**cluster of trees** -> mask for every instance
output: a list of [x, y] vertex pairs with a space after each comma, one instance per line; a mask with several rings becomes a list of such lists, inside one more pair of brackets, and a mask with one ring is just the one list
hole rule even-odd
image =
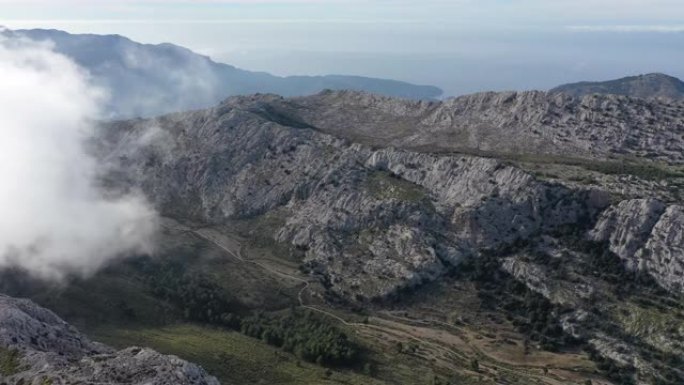
[[617, 294], [622, 295], [635, 292], [640, 292], [644, 289], [648, 289], [665, 295], [668, 293], [662, 290], [651, 276], [643, 272], [628, 270], [625, 266], [624, 262], [614, 253], [610, 251], [607, 242], [599, 242], [591, 241], [579, 235], [573, 234], [564, 238], [566, 245], [574, 250], [587, 254], [588, 258], [579, 266], [582, 274], [594, 276], [612, 284], [619, 285], [619, 291]]
[[[479, 258], [474, 258], [465, 265], [467, 277], [477, 284], [479, 297], [484, 305], [504, 310], [509, 320], [527, 337], [526, 344], [530, 341], [537, 342], [542, 349], [556, 351], [562, 348], [583, 347], [600, 370], [608, 377], [617, 383], [624, 384], [634, 384], [634, 368], [617, 365], [614, 361], [602, 356], [583, 341], [564, 333], [558, 320], [563, 313], [569, 310], [553, 304], [547, 299], [516, 280], [500, 268], [498, 253], [489, 253]], [[585, 272], [614, 283], [628, 281], [643, 284], [649, 284], [648, 280], [635, 273], [627, 271], [617, 256], [609, 251], [605, 244], [570, 238], [573, 242], [573, 248], [591, 256], [580, 268]], [[558, 261], [552, 260], [541, 254], [529, 253], [536, 262], [550, 266]]]
[[477, 286], [479, 295], [483, 305], [503, 310], [507, 317], [529, 340], [538, 343], [544, 350], [555, 351], [563, 347], [575, 346], [580, 342], [571, 336], [564, 333], [558, 320], [559, 316], [567, 310], [553, 304], [543, 296], [530, 290], [527, 286], [519, 282], [500, 268], [498, 259], [492, 252], [477, 258], [472, 258], [462, 269]]
[[[354, 342], [349, 339], [345, 333], [309, 310], [302, 310], [292, 309], [287, 315], [268, 315], [258, 312], [240, 320], [240, 331], [244, 334], [255, 338], [259, 338], [271, 345], [279, 347], [288, 352], [294, 353], [298, 358], [321, 365], [350, 366], [358, 363], [360, 358], [360, 351]], [[232, 326], [237, 325], [233, 316]]]
[[588, 345], [585, 348], [591, 360], [596, 363], [598, 369], [602, 371], [608, 378], [616, 383], [627, 385], [634, 384], [634, 368], [628, 368], [616, 365], [614, 361], [604, 357]]
[[224, 314], [233, 312], [240, 308], [239, 304], [227, 297], [224, 289], [198, 275], [187, 275], [178, 274], [171, 269], [163, 269], [156, 274], [149, 277], [148, 282], [154, 295], [167, 301], [176, 304], [183, 312], [186, 320], [214, 324], [222, 323]]
[[146, 281], [154, 295], [176, 305], [182, 311], [186, 320], [229, 328], [292, 353], [301, 359], [321, 365], [347, 366], [357, 364], [360, 358], [360, 348], [341, 330], [310, 311], [293, 309], [288, 312], [273, 314], [251, 311], [227, 296], [226, 290], [201, 275], [186, 273], [182, 265], [171, 263], [164, 264], [148, 261], [141, 270], [146, 272]]

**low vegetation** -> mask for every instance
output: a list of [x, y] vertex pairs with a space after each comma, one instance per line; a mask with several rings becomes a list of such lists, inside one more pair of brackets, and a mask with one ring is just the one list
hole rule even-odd
[[402, 179], [391, 172], [381, 171], [376, 171], [371, 174], [367, 182], [367, 186], [370, 193], [378, 199], [395, 199], [408, 202], [419, 202], [426, 199], [426, 195], [421, 187], [412, 183]]
[[[294, 353], [298, 358], [321, 365], [348, 366], [359, 363], [360, 356], [359, 348], [350, 340], [346, 334], [309, 310], [301, 310], [291, 309], [287, 315], [267, 315], [263, 313], [258, 313], [240, 320], [240, 331], [244, 334], [255, 338], [259, 338], [269, 344], [283, 349], [284, 351]], [[238, 325], [236, 320], [226, 320], [232, 326]]]
[[19, 372], [20, 368], [20, 355], [18, 351], [14, 349], [9, 349], [0, 347], [0, 376], [11, 376]]
[[348, 366], [357, 364], [360, 356], [358, 347], [343, 331], [333, 325], [327, 320], [307, 310], [291, 309], [285, 313], [281, 312], [269, 313], [249, 311], [227, 297], [225, 290], [204, 277], [197, 275], [189, 275], [184, 272], [182, 265], [176, 264], [163, 264], [147, 259], [142, 270], [149, 274], [147, 278], [153, 294], [176, 305], [182, 310], [186, 320], [230, 328], [251, 337], [260, 339], [269, 344], [294, 354], [301, 359], [321, 365]]
[[382, 382], [363, 374], [348, 370], [324, 367], [304, 361], [273, 346], [268, 345], [238, 332], [221, 327], [204, 326], [196, 324], [178, 324], [159, 327], [139, 328], [100, 327], [91, 331], [93, 338], [119, 348], [135, 345], [148, 346], [162, 352], [179, 356], [199, 364], [210, 373], [216, 376], [224, 384], [332, 385], [380, 385]]
[[564, 333], [558, 321], [559, 316], [568, 310], [553, 304], [547, 299], [541, 295], [528, 289], [526, 285], [516, 280], [500, 268], [498, 259], [491, 253], [478, 258], [471, 259], [462, 269], [465, 274], [477, 284], [478, 294], [485, 305], [497, 309], [503, 310], [508, 320], [513, 323], [520, 332], [527, 336], [526, 345], [530, 343], [538, 344], [541, 348], [551, 351], [557, 351], [562, 348], [576, 347], [579, 341]]

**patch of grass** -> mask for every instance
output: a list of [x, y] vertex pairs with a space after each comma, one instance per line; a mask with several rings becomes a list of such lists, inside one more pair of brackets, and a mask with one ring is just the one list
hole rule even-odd
[[661, 180], [684, 177], [684, 169], [680, 166], [672, 166], [661, 162], [651, 161], [646, 161], [641, 158], [630, 156], [623, 157], [619, 159], [603, 160], [594, 160], [567, 156], [543, 154], [499, 153], [466, 149], [462, 149], [455, 153], [475, 156], [500, 159], [515, 164], [523, 163], [542, 164], [557, 164], [569, 166], [575, 166], [608, 175], [631, 175], [648, 180]]
[[596, 161], [565, 157], [534, 155], [512, 155], [506, 158], [516, 162], [521, 162], [547, 164], [558, 164], [581, 167], [587, 170], [609, 175], [632, 175], [647, 180], [661, 180], [684, 177], [684, 173], [681, 169], [666, 165], [654, 162], [648, 162], [637, 160], [618, 160]]
[[371, 194], [378, 199], [395, 199], [408, 202], [420, 202], [427, 198], [423, 189], [417, 185], [402, 179], [388, 172], [382, 171], [376, 171], [371, 174], [367, 182], [367, 186]]
[[20, 354], [17, 350], [13, 349], [9, 349], [0, 347], [0, 375], [5, 376], [11, 376], [18, 373], [20, 370]]
[[684, 343], [684, 332], [681, 327], [684, 316], [679, 304], [666, 302], [654, 301], [646, 296], [641, 296], [637, 294], [628, 300], [621, 303], [613, 309], [612, 315], [625, 332], [629, 335], [640, 339], [654, 348], [666, 353], [677, 353], [676, 348], [673, 352], [671, 349]]
[[371, 385], [384, 383], [371, 377], [348, 371], [328, 369], [299, 360], [295, 356], [238, 333], [222, 329], [188, 324], [180, 324], [157, 328], [124, 329], [112, 328], [92, 329], [91, 334], [95, 339], [113, 346], [121, 348], [134, 345], [148, 346], [166, 354], [172, 354], [200, 365], [224, 383], [255, 384], [328, 384]]

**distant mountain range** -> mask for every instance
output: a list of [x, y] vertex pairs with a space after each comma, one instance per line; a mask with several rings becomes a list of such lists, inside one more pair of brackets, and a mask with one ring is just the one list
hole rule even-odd
[[581, 82], [562, 85], [551, 90], [550, 93], [563, 93], [578, 97], [590, 94], [614, 94], [642, 98], [663, 97], [675, 99], [684, 99], [684, 82], [677, 78], [663, 74], [657, 73], [648, 74], [623, 78], [609, 81], [599, 82]]
[[229, 96], [258, 93], [273, 93], [285, 96], [293, 96], [314, 94], [324, 89], [341, 90], [356, 90], [409, 99], [435, 99], [443, 93], [438, 87], [415, 85], [399, 81], [344, 75], [279, 77], [263, 72], [254, 72], [240, 69], [230, 65], [216, 62], [209, 58], [182, 47], [167, 43], [155, 45], [141, 44], [119, 35], [72, 34], [58, 30], [33, 29], [29, 30], [3, 30], [0, 34], [10, 37], [24, 36], [33, 40], [54, 42], [54, 50], [71, 58], [91, 73], [95, 83], [107, 89], [111, 93], [107, 110], [112, 117], [150, 116], [165, 113], [212, 106]]

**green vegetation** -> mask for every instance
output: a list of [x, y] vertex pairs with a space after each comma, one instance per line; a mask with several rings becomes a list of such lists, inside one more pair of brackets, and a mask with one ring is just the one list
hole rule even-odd
[[143, 271], [147, 274], [146, 278], [152, 294], [156, 297], [174, 304], [181, 310], [186, 320], [191, 321], [221, 324], [224, 315], [235, 311], [240, 306], [226, 296], [225, 290], [204, 277], [194, 274], [186, 274], [183, 264], [171, 263], [162, 264], [149, 259], [139, 261]]
[[462, 269], [477, 285], [480, 298], [484, 304], [503, 311], [509, 321], [513, 323], [519, 331], [528, 337], [530, 342], [536, 343], [545, 350], [554, 351], [564, 348], [577, 346], [578, 341], [563, 332], [557, 318], [566, 310], [553, 304], [541, 295], [528, 289], [526, 285], [517, 281], [507, 273], [500, 269], [497, 258], [492, 255], [487, 255], [472, 260]]
[[660, 180], [684, 177], [684, 171], [679, 168], [674, 167], [664, 164], [653, 162], [648, 162], [641, 160], [629, 160], [593, 161], [582, 159], [546, 156], [529, 156], [521, 155], [512, 160], [517, 161], [535, 163], [552, 163], [580, 167], [590, 171], [594, 171], [602, 174], [611, 175], [630, 175], [649, 180]]
[[237, 332], [220, 328], [188, 324], [179, 324], [162, 327], [144, 328], [121, 328], [111, 327], [95, 329], [90, 331], [95, 339], [119, 348], [135, 345], [148, 346], [162, 352], [179, 356], [199, 364], [210, 373], [218, 377], [222, 383], [232, 384], [329, 385], [336, 384], [359, 385], [375, 385], [383, 383], [370, 377], [347, 370], [333, 369], [330, 375], [326, 376], [327, 369], [301, 360], [292, 355]]
[[240, 331], [246, 335], [264, 340], [268, 344], [281, 348], [287, 352], [294, 353], [298, 358], [321, 365], [349, 366], [358, 363], [360, 356], [359, 348], [349, 339], [345, 333], [330, 324], [324, 319], [308, 310], [300, 310], [292, 309], [288, 315], [282, 316], [257, 313], [240, 321]]
[[563, 156], [557, 156], [545, 154], [495, 153], [472, 150], [463, 150], [463, 154], [500, 159], [503, 159], [513, 163], [544, 164], [555, 164], [580, 167], [587, 170], [609, 175], [631, 175], [648, 180], [659, 180], [675, 178], [684, 178], [684, 169], [653, 161], [646, 161], [642, 159], [634, 157], [627, 157], [617, 160], [593, 160]]
[[20, 356], [18, 351], [14, 349], [8, 349], [0, 347], [0, 375], [5, 376], [12, 376], [20, 371]]
[[[475, 282], [478, 288], [478, 294], [485, 305], [504, 312], [508, 320], [523, 334], [527, 337], [525, 348], [532, 342], [536, 343], [542, 348], [549, 351], [558, 351], [562, 349], [576, 349], [580, 346], [587, 351], [591, 360], [596, 362], [598, 369], [609, 378], [621, 384], [633, 384], [634, 368], [630, 367], [619, 366], [615, 362], [600, 355], [585, 342], [564, 333], [559, 322], [560, 316], [569, 310], [554, 304], [540, 294], [532, 291], [525, 285], [519, 282], [500, 268], [497, 253], [489, 253], [478, 258], [471, 259], [465, 266], [464, 273]], [[598, 261], [599, 266], [609, 267], [607, 274], [613, 278], [612, 271], [621, 271], [618, 267], [610, 266], [611, 258], [606, 256], [607, 259]], [[540, 254], [536, 258], [543, 258]]]
[[204, 277], [196, 274], [187, 274], [182, 264], [170, 263], [162, 263], [149, 259], [142, 259], [138, 261], [141, 270], [147, 274], [147, 280], [154, 295], [177, 306], [181, 309], [186, 320], [230, 328], [251, 337], [260, 339], [269, 344], [281, 348], [287, 352], [294, 353], [298, 358], [321, 365], [355, 365], [359, 358], [359, 349], [343, 332], [324, 319], [310, 312], [291, 309], [287, 315], [276, 313], [251, 312], [227, 297], [225, 290]]
[[408, 202], [420, 202], [427, 198], [425, 193], [421, 187], [408, 181], [404, 180], [392, 173], [383, 171], [376, 171], [371, 174], [367, 182], [367, 187], [371, 194], [378, 199], [395, 199]]
[[564, 236], [563, 240], [569, 248], [585, 253], [589, 256], [578, 267], [582, 274], [602, 279], [613, 284], [619, 285], [619, 289], [616, 294], [622, 296], [628, 293], [632, 293], [636, 290], [643, 290], [644, 287], [655, 289], [659, 287], [649, 275], [636, 271], [631, 271], [625, 268], [623, 261], [614, 253], [610, 251], [607, 243], [603, 242], [596, 242], [588, 240], [581, 235], [575, 234]]
[[593, 348], [587, 345], [585, 349], [589, 355], [590, 359], [596, 363], [598, 369], [610, 379], [616, 383], [625, 385], [634, 384], [634, 377], [635, 369], [632, 367], [626, 367], [617, 365], [614, 361], [607, 358], [601, 355]]

